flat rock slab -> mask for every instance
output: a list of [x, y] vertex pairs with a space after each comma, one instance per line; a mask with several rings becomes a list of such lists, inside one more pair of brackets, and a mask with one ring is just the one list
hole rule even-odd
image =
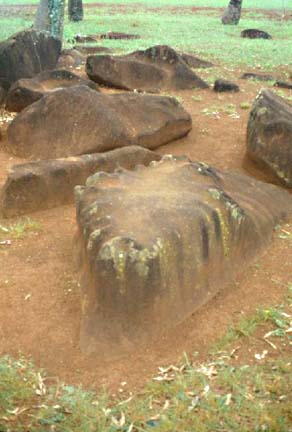
[[7, 150], [21, 157], [35, 159], [48, 159], [102, 152], [125, 146], [134, 145], [152, 149], [184, 136], [189, 132], [192, 126], [191, 117], [175, 98], [134, 93], [118, 94], [101, 94], [85, 86], [76, 86], [56, 91], [45, 96], [24, 110], [13, 120], [8, 129], [8, 139]]
[[177, 158], [168, 155], [159, 162], [152, 162], [148, 168], [139, 167], [133, 172], [121, 170], [112, 174], [99, 173], [89, 178], [85, 187], [75, 187], [78, 230], [76, 246], [78, 252], [83, 292], [83, 317], [81, 344], [84, 351], [93, 351], [100, 348], [104, 341], [114, 347], [132, 342], [139, 343], [180, 322], [215, 295], [224, 282], [231, 280], [236, 270], [255, 257], [258, 252], [264, 248], [271, 237], [274, 226], [292, 212], [291, 196], [277, 187], [256, 181], [248, 177], [221, 172], [203, 163], [190, 162], [187, 158]]
[[261, 81], [275, 81], [276, 79], [275, 77], [269, 74], [257, 73], [252, 72], [249, 72], [242, 74], [240, 78], [243, 79], [249, 79]]
[[268, 90], [262, 90], [255, 100], [250, 113], [247, 130], [247, 153], [249, 157], [258, 162], [264, 167], [268, 168], [272, 172], [288, 187], [292, 187], [292, 106], [287, 101]]
[[0, 210], [1, 216], [6, 218], [13, 217], [70, 203], [74, 201], [74, 188], [76, 185], [85, 184], [87, 178], [98, 171], [111, 172], [119, 168], [133, 169], [137, 164], [147, 165], [154, 160], [160, 160], [161, 156], [149, 150], [136, 146], [121, 148], [102, 154], [96, 154], [60, 159], [42, 161], [15, 165], [10, 170], [5, 184], [2, 190], [0, 199], [1, 205]]
[[85, 56], [97, 54], [106, 52], [109, 53], [113, 51], [113, 50], [107, 47], [102, 46], [98, 45], [76, 45], [73, 49], [77, 50], [79, 52], [83, 55]]
[[95, 90], [99, 90], [97, 84], [89, 80], [84, 79], [73, 73], [67, 70], [59, 69], [60, 70], [46, 71], [41, 73], [31, 79], [22, 79], [13, 84], [8, 93], [6, 101], [6, 110], [14, 112], [19, 112], [28, 106], [40, 99], [47, 94], [60, 89], [80, 85], [84, 85]]
[[272, 39], [272, 36], [268, 33], [264, 31], [256, 29], [246, 29], [241, 32], [241, 37], [245, 38], [254, 39]]
[[140, 39], [140, 35], [135, 34], [131, 34], [120, 32], [114, 32], [108, 31], [110, 32], [92, 35], [76, 35], [74, 38], [75, 41], [80, 44], [85, 43], [92, 42], [96, 42], [102, 39], [117, 40], [127, 40]]
[[241, 79], [251, 79], [259, 81], [272, 81], [274, 82], [273, 86], [276, 87], [288, 89], [292, 89], [292, 83], [287, 82], [280, 80], [273, 76], [268, 74], [248, 73], [244, 73], [241, 77]]
[[191, 89], [194, 88], [208, 88], [208, 84], [198, 77], [186, 63], [178, 53], [168, 46], [156, 46], [143, 51], [136, 51], [128, 55], [120, 56], [111, 56], [107, 55], [99, 56], [91, 56], [87, 57], [86, 72], [91, 79], [99, 84], [115, 88], [127, 90], [135, 90], [156, 93], [161, 91]]
[[61, 41], [45, 34], [31, 30], [24, 30], [12, 36], [8, 39], [0, 43], [0, 82], [4, 82], [9, 86], [21, 78], [32, 78], [37, 74], [45, 70], [54, 69], [57, 63], [61, 50]]

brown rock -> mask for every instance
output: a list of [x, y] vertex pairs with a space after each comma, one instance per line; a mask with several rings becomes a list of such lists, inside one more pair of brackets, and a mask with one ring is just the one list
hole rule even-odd
[[185, 158], [176, 158], [167, 156], [157, 163], [151, 163], [149, 168], [141, 167], [132, 172], [123, 170], [112, 174], [100, 173], [89, 178], [85, 187], [75, 187], [78, 230], [77, 242], [83, 293], [83, 316], [81, 344], [84, 351], [93, 351], [102, 347], [103, 342], [119, 351], [128, 343], [134, 344], [149, 341], [167, 328], [176, 325], [215, 295], [234, 274], [266, 247], [275, 226], [292, 211], [290, 195], [277, 187], [256, 181], [248, 177], [221, 172], [202, 163], [191, 162]]
[[208, 84], [203, 81], [195, 74], [178, 53], [168, 46], [156, 46], [143, 51], [137, 51], [125, 56], [111, 56], [107, 55], [101, 56], [89, 56], [87, 60], [86, 69], [88, 75], [91, 79], [99, 84], [111, 87], [127, 90], [135, 90], [155, 93], [160, 91], [189, 89], [196, 88], [208, 88]]
[[255, 100], [251, 110], [247, 130], [247, 152], [248, 156], [270, 170], [288, 187], [292, 187], [292, 107], [287, 101], [268, 90], [262, 90]]
[[75, 86], [50, 93], [21, 112], [8, 127], [8, 150], [21, 157], [37, 159], [47, 159], [73, 156], [90, 153], [102, 152], [131, 145], [137, 145], [147, 148], [152, 149], [186, 135], [191, 130], [191, 117], [174, 98], [133, 93], [107, 95], [99, 93], [85, 86]]
[[71, 69], [75, 70], [76, 68], [79, 69], [86, 64], [86, 55], [79, 50], [75, 48], [72, 49], [67, 49], [63, 50], [60, 56], [57, 64], [57, 68], [60, 69], [60, 68], [65, 69]]
[[180, 55], [183, 61], [190, 67], [194, 69], [198, 69], [202, 68], [204, 69], [214, 67], [214, 64], [210, 62], [199, 58], [195, 56], [183, 53], [180, 53]]
[[0, 81], [9, 86], [16, 81], [22, 78], [32, 78], [37, 74], [45, 70], [54, 69], [58, 60], [61, 50], [61, 41], [43, 33], [37, 32], [31, 29], [32, 30], [25, 30], [18, 33], [6, 40], [0, 43]]
[[73, 202], [74, 200], [74, 186], [84, 184], [89, 176], [99, 171], [107, 172], [111, 172], [120, 167], [132, 170], [137, 164], [147, 165], [154, 160], [160, 160], [161, 156], [149, 150], [136, 146], [130, 146], [108, 152], [101, 154], [94, 154], [68, 158], [34, 162], [16, 165], [11, 168], [1, 194], [1, 217], [13, 217], [34, 211], [46, 209]]
[[6, 100], [6, 110], [14, 112], [19, 112], [28, 106], [40, 99], [47, 94], [60, 89], [80, 85], [84, 85], [95, 90], [98, 90], [98, 86], [93, 82], [82, 78], [69, 71], [60, 69], [59, 70], [47, 71], [41, 73], [31, 79], [22, 79], [18, 81], [11, 87]]
[[256, 29], [246, 29], [241, 32], [241, 37], [245, 38], [254, 39], [272, 39], [272, 36], [268, 33], [264, 31]]

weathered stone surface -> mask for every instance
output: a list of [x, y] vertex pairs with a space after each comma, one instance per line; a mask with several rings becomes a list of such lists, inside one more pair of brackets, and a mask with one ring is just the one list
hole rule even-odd
[[8, 174], [6, 182], [1, 193], [1, 207], [0, 212], [2, 217], [12, 217], [35, 211], [46, 209], [73, 202], [74, 200], [74, 186], [84, 184], [89, 176], [99, 171], [108, 172], [112, 172], [120, 167], [128, 169], [133, 169], [137, 164], [147, 165], [154, 160], [160, 160], [161, 156], [149, 150], [136, 146], [130, 146], [108, 152], [101, 154], [94, 154], [68, 158], [34, 162], [16, 165], [12, 167]]
[[237, 25], [240, 22], [242, 4], [242, 0], [230, 0], [227, 8], [224, 12], [224, 13], [222, 17], [222, 23], [226, 25], [227, 24]]
[[214, 84], [214, 91], [219, 92], [239, 92], [239, 90], [240, 90], [238, 85], [229, 81], [221, 79], [217, 79]]
[[264, 31], [256, 29], [246, 29], [241, 32], [241, 37], [245, 38], [256, 39], [272, 39], [272, 36], [268, 33]]
[[292, 212], [291, 196], [277, 187], [256, 181], [248, 177], [221, 172], [202, 163], [192, 162], [183, 157], [179, 158], [167, 156], [159, 162], [150, 164], [149, 168], [141, 167], [132, 172], [123, 170], [112, 174], [98, 173], [89, 178], [85, 187], [75, 187], [78, 229], [77, 244], [83, 293], [83, 327], [81, 335], [81, 344], [84, 350], [93, 350], [105, 341], [110, 342], [112, 346], [126, 344], [127, 340], [138, 342], [152, 337], [161, 331], [180, 322], [217, 293], [221, 286], [258, 253], [268, 243], [275, 225]]
[[271, 171], [283, 182], [288, 186], [292, 188], [292, 106], [287, 101], [268, 90], [262, 90], [259, 94], [254, 102], [250, 115], [247, 130], [247, 153], [251, 158], [260, 163]]
[[6, 91], [0, 84], [0, 107], [4, 104], [6, 97]]
[[195, 56], [183, 53], [180, 54], [180, 55], [183, 61], [190, 67], [195, 69], [204, 68], [209, 68], [214, 67], [214, 64], [210, 62], [199, 58]]
[[280, 80], [276, 80], [275, 84], [273, 85], [276, 87], [288, 89], [290, 89], [291, 91], [292, 87], [292, 83], [288, 83]]
[[61, 41], [43, 33], [40, 33], [33, 30], [26, 30], [18, 33], [6, 40], [0, 43], [0, 82], [4, 82], [9, 86], [16, 81], [22, 78], [31, 78], [42, 71], [55, 68], [57, 62], [61, 51]]
[[78, 68], [78, 69], [85, 65], [86, 61], [86, 55], [78, 50], [74, 48], [71, 49], [67, 49], [63, 50], [58, 60], [57, 67], [57, 68], [68, 69], [74, 69]]
[[191, 117], [174, 98], [133, 93], [107, 95], [99, 93], [85, 86], [75, 86], [50, 93], [21, 112], [8, 127], [8, 150], [21, 157], [36, 159], [47, 159], [64, 157], [90, 153], [102, 152], [131, 145], [137, 145], [147, 148], [152, 149], [186, 135], [191, 130]]
[[195, 74], [178, 53], [168, 46], [156, 46], [143, 51], [136, 51], [128, 55], [122, 56], [111, 56], [107, 55], [101, 56], [89, 56], [87, 60], [86, 69], [88, 75], [91, 79], [99, 84], [111, 87], [127, 90], [135, 90], [155, 93], [160, 91], [173, 90], [179, 90], [195, 88], [208, 88], [208, 84], [203, 81]]
[[28, 106], [40, 99], [47, 94], [60, 89], [80, 85], [84, 85], [95, 90], [98, 90], [98, 86], [94, 82], [82, 78], [69, 71], [60, 69], [59, 70], [47, 71], [41, 73], [31, 79], [22, 79], [13, 84], [7, 96], [6, 105], [6, 110], [14, 112], [19, 112]]

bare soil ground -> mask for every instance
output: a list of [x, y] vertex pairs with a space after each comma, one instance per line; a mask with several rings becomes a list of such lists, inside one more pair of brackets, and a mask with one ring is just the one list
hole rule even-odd
[[[46, 368], [51, 376], [76, 384], [98, 388], [104, 385], [116, 392], [122, 382], [128, 382], [124, 389], [139, 388], [152, 376], [158, 366], [174, 363], [180, 359], [184, 351], [190, 353], [198, 351], [202, 358], [215, 340], [226, 332], [227, 327], [237, 318], [254, 311], [260, 305], [269, 305], [279, 302], [292, 277], [292, 264], [288, 257], [291, 242], [274, 236], [274, 241], [256, 263], [245, 269], [238, 269], [238, 278], [222, 289], [214, 299], [178, 326], [146, 346], [137, 347], [136, 351], [121, 358], [108, 358], [106, 351], [92, 357], [83, 356], [79, 348], [79, 338], [81, 311], [77, 272], [74, 256], [74, 235], [76, 227], [74, 206], [65, 206], [28, 215], [41, 224], [41, 230], [18, 240], [12, 240], [12, 245], [0, 245], [0, 355], [5, 354], [31, 356], [38, 366]], [[193, 129], [186, 138], [160, 148], [158, 152], [162, 154], [185, 154], [194, 160], [199, 160], [224, 169], [254, 175], [259, 179], [273, 181], [270, 177], [261, 173], [256, 166], [245, 160], [245, 135], [249, 110], [240, 109], [240, 104], [247, 101], [252, 102], [262, 84], [237, 80], [242, 89], [241, 93], [218, 95], [211, 90], [189, 91], [176, 94], [193, 117]], [[4, 182], [8, 167], [21, 161], [4, 152], [0, 141], [0, 182]], [[234, 104], [237, 115], [232, 116], [224, 111], [229, 104]], [[201, 112], [207, 108], [210, 112], [214, 106], [221, 108], [216, 115]], [[7, 221], [2, 220], [0, 224], [6, 225]]]

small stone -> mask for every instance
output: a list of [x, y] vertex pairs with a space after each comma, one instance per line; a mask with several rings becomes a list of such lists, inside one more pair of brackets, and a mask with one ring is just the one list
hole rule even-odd
[[217, 92], [239, 92], [240, 90], [238, 85], [229, 81], [221, 79], [217, 79], [214, 84], [214, 91]]

